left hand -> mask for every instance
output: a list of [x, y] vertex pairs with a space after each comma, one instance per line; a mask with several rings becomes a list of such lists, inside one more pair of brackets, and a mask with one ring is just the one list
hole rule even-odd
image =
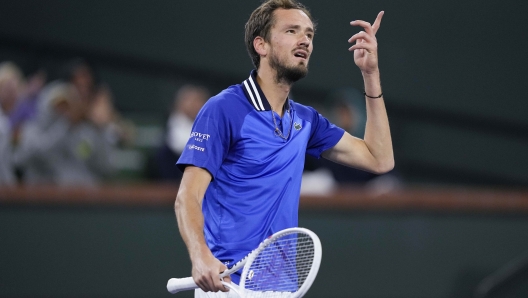
[[352, 36], [347, 42], [356, 44], [349, 48], [349, 51], [354, 51], [354, 61], [363, 73], [370, 74], [378, 71], [378, 58], [376, 34], [380, 26], [381, 20], [385, 11], [381, 11], [372, 25], [370, 23], [360, 20], [352, 21], [351, 26], [361, 26], [364, 30]]
[[101, 87], [97, 92], [92, 100], [89, 112], [88, 117], [91, 121], [99, 127], [104, 127], [112, 122], [114, 119], [115, 114], [114, 109], [112, 102], [112, 95], [109, 89], [105, 87]]

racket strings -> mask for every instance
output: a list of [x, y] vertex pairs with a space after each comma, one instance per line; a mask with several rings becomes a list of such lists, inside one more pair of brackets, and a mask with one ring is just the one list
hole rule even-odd
[[250, 293], [254, 292], [253, 294], [245, 297], [284, 297], [284, 295], [295, 292], [302, 286], [308, 275], [312, 267], [314, 256], [314, 244], [312, 238], [308, 235], [301, 233], [295, 233], [280, 237], [270, 244], [263, 250], [259, 254], [248, 269], [245, 281], [245, 288]]

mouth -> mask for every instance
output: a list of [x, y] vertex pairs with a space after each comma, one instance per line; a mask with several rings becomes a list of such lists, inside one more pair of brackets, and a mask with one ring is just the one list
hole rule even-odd
[[304, 59], [304, 60], [308, 59], [309, 55], [309, 53], [305, 50], [301, 50], [299, 49], [294, 51], [294, 56], [300, 58]]

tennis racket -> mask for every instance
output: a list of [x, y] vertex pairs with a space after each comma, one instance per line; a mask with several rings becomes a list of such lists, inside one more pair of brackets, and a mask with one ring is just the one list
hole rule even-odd
[[[263, 297], [285, 297], [294, 298], [301, 297], [308, 291], [316, 276], [321, 262], [322, 248], [318, 236], [313, 232], [307, 229], [298, 227], [281, 230], [265, 240], [254, 250], [241, 260], [219, 275], [220, 279], [243, 268], [239, 286], [222, 282], [225, 286], [234, 291], [242, 298]], [[172, 277], [167, 284], [167, 290], [171, 293], [199, 288], [191, 277], [177, 279]]]

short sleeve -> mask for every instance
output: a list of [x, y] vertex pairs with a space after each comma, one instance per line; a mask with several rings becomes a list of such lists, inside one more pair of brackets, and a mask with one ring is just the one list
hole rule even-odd
[[197, 116], [194, 123], [187, 143], [179, 159], [176, 164], [182, 172], [186, 166], [192, 165], [206, 169], [214, 178], [229, 150], [230, 138], [231, 134], [229, 128], [228, 117], [226, 117], [225, 110], [220, 108], [215, 100], [211, 99], [206, 103]]
[[307, 147], [307, 153], [319, 159], [322, 152], [335, 146], [339, 141], [342, 137], [344, 133], [343, 129], [333, 124], [327, 119], [320, 114], [313, 108], [308, 108], [311, 112], [311, 135]]

